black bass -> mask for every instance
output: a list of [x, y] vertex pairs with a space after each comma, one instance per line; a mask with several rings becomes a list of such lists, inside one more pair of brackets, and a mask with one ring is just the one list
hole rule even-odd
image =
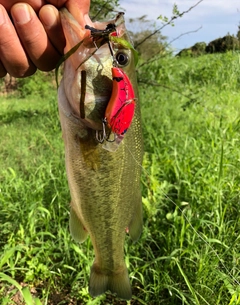
[[[89, 292], [93, 297], [109, 291], [124, 299], [130, 299], [132, 293], [128, 273], [124, 259], [124, 243], [126, 231], [134, 242], [138, 239], [142, 230], [142, 207], [140, 185], [141, 166], [143, 153], [143, 149], [139, 102], [138, 97], [134, 60], [134, 52], [129, 46], [129, 38], [126, 30], [122, 13], [118, 14], [115, 19], [108, 22], [85, 24], [79, 24], [65, 8], [60, 11], [62, 25], [66, 39], [65, 54], [73, 53], [64, 61], [64, 72], [58, 93], [60, 119], [65, 147], [65, 158], [68, 181], [71, 195], [70, 224], [70, 231], [74, 239], [79, 242], [83, 242], [89, 234], [94, 248], [95, 258], [90, 275]], [[126, 79], [130, 81], [133, 90], [127, 85], [123, 88], [128, 96], [134, 89], [135, 97], [121, 107], [117, 115], [122, 115], [128, 106], [134, 116], [129, 128], [118, 134], [116, 130], [117, 122], [114, 122], [114, 132], [111, 131], [111, 126], [106, 121], [114, 107], [107, 111], [108, 115], [105, 114], [110, 102], [119, 97], [117, 91], [123, 78], [113, 76], [118, 72], [123, 73]], [[68, 52], [77, 46], [76, 50]]]

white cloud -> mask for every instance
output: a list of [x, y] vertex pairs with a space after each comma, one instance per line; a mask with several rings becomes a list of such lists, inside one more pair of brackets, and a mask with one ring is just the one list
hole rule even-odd
[[[240, 9], [240, 5], [239, 1], [231, 0], [205, 0], [201, 3], [189, 13], [184, 16], [176, 21], [176, 32], [180, 32], [180, 28], [182, 29], [182, 33], [187, 30], [195, 29], [202, 25], [202, 29], [195, 33], [185, 37], [181, 40], [185, 43], [184, 47], [188, 47], [199, 41], [209, 42], [214, 39], [224, 36], [228, 33], [233, 34], [237, 33], [238, 26], [240, 18], [240, 13], [238, 10], [238, 6]], [[193, 1], [186, 0], [180, 2], [186, 5], [185, 10], [188, 4]], [[169, 30], [171, 29], [166, 29], [166, 33], [172, 36], [176, 34]], [[179, 41], [174, 44], [182, 49], [181, 41]]]
[[[198, 1], [190, 0], [162, 0], [120, 0], [120, 5], [126, 9], [126, 13], [128, 17], [138, 17], [146, 13], [150, 18], [155, 18], [160, 15], [166, 15], [169, 17], [171, 16], [173, 5], [176, 4], [180, 12], [188, 10], [191, 7], [195, 5]], [[233, 14], [238, 14], [240, 18], [240, 4], [239, 0], [204, 0], [196, 6], [192, 11], [185, 15], [185, 17], [191, 17], [191, 15], [197, 16], [212, 15], [220, 14], [222, 13], [226, 15]]]
[[151, 0], [147, 2], [142, 0], [138, 1], [134, 0], [120, 0], [120, 4], [126, 11], [126, 17], [129, 18], [133, 18], [140, 17], [144, 15], [146, 15], [150, 18], [154, 20], [161, 14], [160, 8], [159, 1], [155, 0]]
[[[190, 46], [199, 41], [203, 41], [208, 42], [212, 40], [225, 35], [229, 32], [232, 34], [236, 34], [238, 25], [240, 20], [240, 0], [203, 0], [199, 5], [192, 9], [189, 13], [185, 14], [182, 18], [178, 18], [175, 22], [175, 27], [168, 26], [161, 32], [171, 40], [181, 34], [198, 28], [202, 25], [202, 29], [195, 33], [184, 36], [173, 44], [174, 46], [179, 49]], [[146, 14], [150, 20], [157, 21], [157, 25], [162, 25], [156, 18], [160, 15], [167, 16], [169, 19], [172, 15], [172, 9], [175, 2], [180, 12], [186, 11], [187, 10], [198, 2], [198, 0], [120, 0], [120, 5], [126, 9], [126, 18], [135, 18]]]

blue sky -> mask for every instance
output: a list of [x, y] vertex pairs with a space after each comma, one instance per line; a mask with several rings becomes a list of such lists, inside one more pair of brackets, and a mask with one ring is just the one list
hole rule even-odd
[[[201, 27], [198, 32], [185, 35], [172, 43], [172, 45], [176, 51], [191, 46], [197, 42], [205, 41], [207, 43], [217, 38], [224, 36], [228, 33], [236, 35], [240, 21], [240, 0], [203, 0], [199, 5], [181, 18], [175, 21], [175, 27], [167, 26], [162, 30], [162, 34], [167, 36], [169, 41], [184, 33], [191, 31], [194, 31]], [[161, 26], [161, 22], [156, 20], [159, 15], [167, 16], [169, 19], [172, 15], [172, 10], [174, 2], [177, 5], [180, 12], [185, 11], [199, 1], [197, 0], [120, 0], [120, 6], [126, 10], [126, 19], [130, 18], [134, 18], [146, 15], [148, 19], [156, 23], [157, 26]], [[128, 29], [131, 30], [130, 24], [128, 24]]]

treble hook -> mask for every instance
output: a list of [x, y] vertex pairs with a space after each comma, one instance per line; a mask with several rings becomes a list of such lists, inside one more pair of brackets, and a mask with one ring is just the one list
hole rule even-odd
[[117, 61], [114, 55], [113, 49], [111, 44], [109, 40], [108, 43], [107, 41], [108, 45], [111, 55], [114, 68], [115, 67], [117, 66]]
[[[102, 121], [102, 131], [100, 130], [96, 130], [96, 139], [99, 143], [103, 143], [104, 141], [107, 137], [106, 132], [106, 127], [105, 129], [106, 124], [106, 120], [104, 118]], [[102, 137], [101, 135], [102, 133]]]

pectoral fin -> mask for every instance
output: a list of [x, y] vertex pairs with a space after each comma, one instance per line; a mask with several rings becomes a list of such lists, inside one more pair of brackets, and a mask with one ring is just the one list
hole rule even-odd
[[72, 207], [71, 206], [70, 213], [70, 219], [69, 224], [70, 232], [75, 241], [81, 243], [85, 241], [88, 235], [88, 233], [82, 224], [80, 220], [76, 214]]

